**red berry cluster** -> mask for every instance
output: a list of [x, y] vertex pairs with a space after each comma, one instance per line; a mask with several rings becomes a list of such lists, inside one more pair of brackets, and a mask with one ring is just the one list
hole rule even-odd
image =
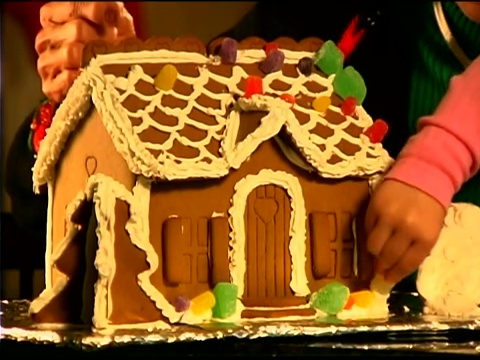
[[35, 152], [38, 153], [41, 141], [42, 141], [46, 134], [46, 130], [50, 127], [57, 106], [54, 102], [50, 101], [46, 101], [41, 104], [37, 110], [36, 114], [31, 124], [31, 144]]

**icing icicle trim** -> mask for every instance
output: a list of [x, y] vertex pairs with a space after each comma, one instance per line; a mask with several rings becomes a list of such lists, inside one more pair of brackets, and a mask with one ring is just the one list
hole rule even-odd
[[[159, 50], [101, 55], [94, 59], [74, 83], [66, 99], [58, 109], [53, 122], [44, 140], [45, 144], [40, 150], [33, 172], [35, 190], [54, 177], [54, 168], [68, 137], [87, 113], [92, 99], [117, 150], [125, 159], [131, 171], [151, 179], [219, 178], [226, 175], [230, 169], [238, 167], [242, 160], [248, 158], [248, 151], [239, 157], [232, 143], [236, 137], [236, 129], [229, 129], [231, 119], [241, 115], [233, 111], [227, 116], [227, 107], [237, 104], [236, 96], [242, 96], [243, 92], [238, 86], [242, 78], [249, 76], [241, 65], [257, 63], [265, 57], [265, 50], [238, 50], [236, 63], [232, 67], [232, 76], [224, 77], [210, 70], [217, 62], [216, 57], [207, 57], [198, 53], [177, 52], [168, 50]], [[262, 81], [265, 94], [256, 99], [255, 106], [261, 106], [260, 102], [269, 103], [271, 121], [263, 129], [275, 136], [278, 125], [283, 123], [306, 160], [324, 177], [333, 178], [370, 175], [381, 172], [387, 168], [391, 160], [387, 153], [380, 144], [371, 143], [367, 136], [352, 137], [345, 130], [350, 125], [365, 129], [373, 124], [372, 120], [360, 105], [356, 107], [355, 116], [346, 116], [345, 124], [331, 124], [325, 114], [314, 109], [302, 106], [297, 102], [277, 101], [275, 97], [289, 96], [330, 97], [334, 92], [333, 82], [337, 76], [324, 77], [316, 72], [306, 76], [297, 69], [297, 75], [293, 77], [284, 76], [281, 71], [273, 72], [264, 76]], [[144, 63], [172, 64], [191, 63], [198, 64], [199, 77], [193, 77], [177, 73], [177, 80], [192, 86], [193, 92], [188, 95], [177, 94], [173, 89], [146, 95], [136, 91], [135, 86], [140, 80], [153, 86], [155, 78], [146, 74], [142, 67]], [[150, 127], [169, 133], [169, 137], [165, 143], [152, 143], [141, 141], [138, 134]], [[170, 151], [175, 140], [183, 145], [197, 148], [200, 156], [193, 158], [177, 158]], [[175, 129], [155, 121], [148, 115], [157, 108], [169, 115], [177, 117], [179, 122]], [[103, 73], [102, 67], [109, 64], [134, 64], [125, 78]], [[179, 135], [179, 131], [188, 124], [208, 133], [204, 139], [195, 141]], [[285, 55], [285, 64], [296, 65], [302, 59], [313, 56], [313, 52], [281, 50]], [[130, 113], [121, 102], [130, 95], [134, 95], [147, 103], [145, 108]], [[167, 108], [161, 105], [165, 95], [171, 95], [187, 102], [186, 108]], [[204, 124], [188, 117], [193, 108], [211, 116], [216, 123], [212, 125]], [[354, 155], [345, 155], [335, 146], [344, 139], [360, 148]], [[228, 89], [228, 93], [214, 93], [204, 86], [210, 79], [223, 84]], [[203, 94], [219, 102], [219, 108], [207, 108], [194, 101]], [[325, 139], [310, 132], [318, 125], [332, 130], [332, 135]], [[221, 155], [214, 155], [206, 149], [210, 141], [221, 141]], [[272, 83], [281, 80], [291, 87], [286, 91], [273, 90]], [[309, 90], [308, 83], [314, 81], [326, 89], [319, 93]], [[326, 111], [343, 116], [340, 108], [330, 103]], [[295, 114], [308, 115], [308, 123], [299, 123]], [[328, 161], [331, 156], [336, 156], [341, 161], [331, 165]], [[241, 145], [253, 152], [256, 146], [245, 144]], [[134, 127], [131, 119], [139, 120]], [[237, 111], [244, 111], [237, 106]], [[152, 152], [160, 154], [155, 157]]]

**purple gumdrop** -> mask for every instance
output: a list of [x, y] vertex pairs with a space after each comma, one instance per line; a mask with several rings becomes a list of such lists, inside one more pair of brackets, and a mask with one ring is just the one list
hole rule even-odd
[[302, 57], [304, 58], [300, 59], [297, 65], [298, 70], [304, 75], [307, 76], [311, 75], [313, 71], [313, 65], [314, 67], [313, 59], [308, 57]]
[[187, 297], [183, 296], [179, 296], [175, 299], [174, 304], [175, 310], [178, 312], [183, 312], [189, 309], [190, 305], [190, 301]]
[[283, 52], [277, 49], [272, 49], [269, 53], [265, 59], [265, 60], [260, 63], [260, 70], [266, 74], [278, 71], [283, 67], [285, 57]]
[[238, 47], [237, 41], [231, 38], [225, 38], [222, 42], [219, 53], [221, 60], [222, 63], [227, 64], [231, 64], [235, 63], [237, 57], [237, 53]]

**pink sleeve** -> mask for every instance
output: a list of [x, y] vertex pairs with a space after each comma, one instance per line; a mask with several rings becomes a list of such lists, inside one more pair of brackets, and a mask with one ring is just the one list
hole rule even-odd
[[473, 63], [461, 74], [451, 78], [449, 89], [433, 115], [424, 117], [419, 120], [419, 132], [411, 137], [399, 155], [393, 167], [385, 177], [397, 180], [418, 188], [438, 200], [443, 206], [448, 207], [454, 195], [466, 181], [478, 172], [480, 167], [480, 57], [477, 57]]

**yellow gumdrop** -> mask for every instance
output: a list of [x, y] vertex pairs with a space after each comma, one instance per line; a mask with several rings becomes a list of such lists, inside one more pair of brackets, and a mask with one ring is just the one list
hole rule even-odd
[[313, 109], [319, 112], [326, 112], [326, 111], [331, 104], [331, 100], [330, 97], [326, 96], [320, 96], [313, 101], [312, 105]]
[[373, 304], [375, 300], [375, 296], [373, 292], [369, 290], [364, 290], [356, 292], [350, 294], [350, 295], [354, 301], [354, 304], [365, 309]]
[[215, 297], [212, 291], [207, 291], [200, 294], [191, 300], [190, 307], [190, 309], [194, 315], [200, 315], [213, 308], [214, 307], [216, 302]]
[[178, 72], [175, 66], [170, 64], [166, 64], [161, 70], [155, 78], [154, 81], [154, 85], [160, 90], [167, 91], [172, 89], [174, 85], [178, 75]]

